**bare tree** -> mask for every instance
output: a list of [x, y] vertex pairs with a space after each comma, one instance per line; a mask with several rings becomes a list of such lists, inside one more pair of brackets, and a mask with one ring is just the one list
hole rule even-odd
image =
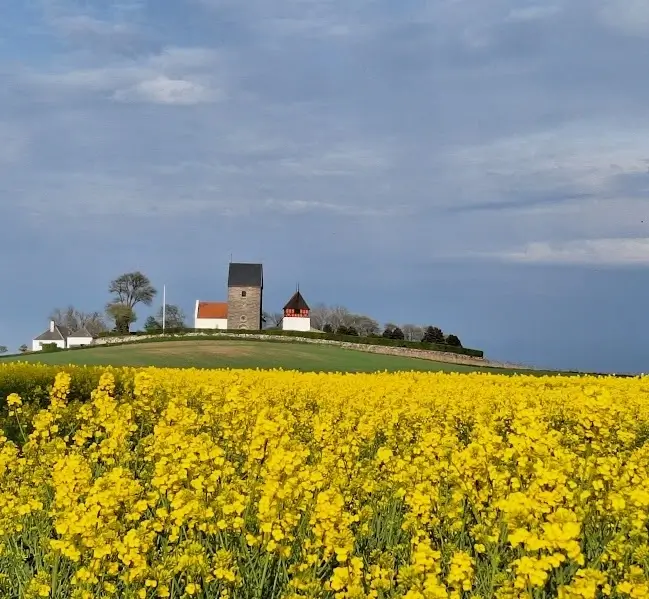
[[279, 327], [282, 323], [284, 317], [283, 312], [273, 312], [267, 314], [268, 320], [271, 325], [275, 327]]
[[50, 315], [50, 319], [55, 321], [58, 324], [64, 326], [72, 331], [75, 331], [81, 328], [86, 328], [90, 334], [94, 336], [107, 330], [107, 326], [101, 312], [84, 312], [75, 308], [71, 305], [64, 309], [56, 308]]
[[[175, 329], [184, 328], [186, 317], [183, 311], [178, 305], [166, 304], [164, 314], [165, 328]], [[162, 328], [163, 314], [163, 309], [161, 306], [158, 310], [156, 319], [159, 324]]]
[[377, 334], [379, 331], [379, 325], [377, 321], [368, 316], [359, 314], [353, 314], [350, 318], [350, 323], [346, 326], [351, 326], [357, 330], [360, 336], [367, 336]]
[[329, 308], [328, 320], [327, 322], [336, 330], [341, 326], [352, 326], [352, 315], [348, 309], [343, 306], [337, 305]]
[[321, 303], [311, 308], [310, 313], [311, 324], [315, 329], [322, 330], [325, 325], [329, 323], [329, 308], [325, 304]]
[[411, 341], [420, 341], [423, 337], [425, 328], [419, 325], [409, 324], [405, 324], [401, 326], [401, 328], [404, 334], [406, 340]]

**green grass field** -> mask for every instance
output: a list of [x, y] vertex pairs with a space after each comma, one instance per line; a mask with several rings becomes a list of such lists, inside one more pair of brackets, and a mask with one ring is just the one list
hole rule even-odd
[[259, 368], [264, 369], [279, 368], [306, 371], [329, 371], [356, 372], [417, 370], [423, 371], [472, 372], [478, 371], [503, 372], [514, 372], [509, 371], [460, 365], [413, 358], [367, 353], [333, 346], [255, 341], [169, 341], [154, 343], [139, 343], [100, 347], [50, 353], [36, 354], [0, 359], [0, 363], [13, 360], [54, 364], [178, 367], [219, 368]]

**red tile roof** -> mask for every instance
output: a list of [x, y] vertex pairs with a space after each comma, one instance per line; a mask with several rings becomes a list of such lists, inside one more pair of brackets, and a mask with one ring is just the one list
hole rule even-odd
[[201, 319], [226, 319], [228, 312], [228, 304], [225, 302], [199, 302], [197, 317]]

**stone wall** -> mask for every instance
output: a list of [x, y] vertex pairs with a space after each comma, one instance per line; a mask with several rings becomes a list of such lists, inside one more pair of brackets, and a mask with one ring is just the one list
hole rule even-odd
[[[323, 339], [317, 339], [297, 337], [287, 337], [250, 333], [241, 334], [235, 333], [216, 333], [210, 337], [246, 339], [276, 342], [296, 342], [338, 346], [343, 348], [366, 352], [424, 359], [448, 363], [481, 367], [520, 369], [533, 370], [533, 367], [517, 364], [492, 361], [486, 359], [448, 352], [444, 352], [425, 350], [374, 345], [360, 344]], [[101, 338], [95, 340], [94, 344], [101, 345], [130, 342], [158, 337], [157, 335], [140, 335], [136, 336]], [[182, 335], [175, 335], [179, 338], [197, 336], [195, 337], [205, 336], [205, 333], [187, 333]]]
[[[232, 329], [261, 330], [262, 293], [262, 289], [258, 287], [233, 287], [228, 289], [228, 328]], [[245, 291], [245, 297], [241, 294]]]

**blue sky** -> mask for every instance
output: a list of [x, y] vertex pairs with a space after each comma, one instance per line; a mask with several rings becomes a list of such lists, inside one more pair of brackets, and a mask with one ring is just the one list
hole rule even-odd
[[14, 349], [44, 330], [50, 309], [72, 304], [85, 311], [104, 307], [109, 280], [125, 271], [142, 269], [160, 289], [166, 282], [169, 300], [191, 313], [195, 299], [224, 300], [228, 259], [264, 262], [266, 309], [280, 309], [299, 281], [307, 301], [341, 304], [384, 321], [436, 324], [491, 357], [546, 366], [616, 372], [649, 370], [649, 268], [649, 82], [644, 75], [649, 47], [649, 5], [643, 0], [558, 0], [552, 3], [517, 0], [121, 0], [31, 0], [5, 3], [0, 29], [0, 210], [4, 247], [0, 268], [0, 343]]

